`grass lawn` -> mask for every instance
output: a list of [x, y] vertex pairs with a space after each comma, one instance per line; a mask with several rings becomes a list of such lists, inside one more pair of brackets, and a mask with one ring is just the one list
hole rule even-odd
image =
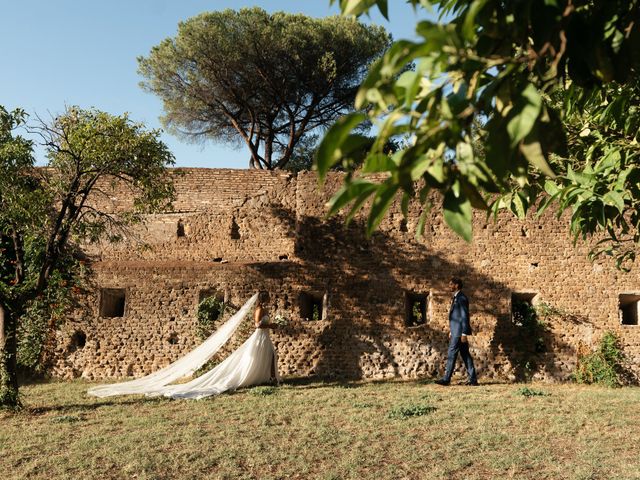
[[418, 382], [398, 382], [346, 384], [292, 382], [279, 388], [258, 387], [199, 401], [148, 399], [138, 396], [97, 399], [86, 396], [87, 382], [34, 384], [22, 388], [25, 409], [18, 414], [0, 411], [0, 470], [2, 479], [272, 479], [283, 478], [306, 479], [487, 479], [491, 478], [544, 479], [640, 479], [640, 388], [611, 389], [570, 385], [494, 385], [442, 387]]

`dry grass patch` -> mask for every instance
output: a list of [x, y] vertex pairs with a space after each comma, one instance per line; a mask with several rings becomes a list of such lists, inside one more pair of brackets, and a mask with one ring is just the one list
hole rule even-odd
[[4, 478], [163, 479], [279, 479], [454, 478], [477, 479], [496, 478], [541, 479], [640, 478], [640, 462], [635, 447], [640, 439], [640, 422], [636, 413], [640, 398], [639, 388], [610, 389], [569, 385], [527, 385], [528, 395], [522, 385], [487, 385], [473, 388], [460, 386], [442, 387], [414, 382], [365, 383], [346, 386], [326, 383], [286, 384], [281, 388], [259, 387], [200, 401], [149, 399], [140, 396], [109, 399], [86, 397], [87, 382], [35, 384], [22, 389], [27, 408], [19, 414], [0, 413], [0, 469]]

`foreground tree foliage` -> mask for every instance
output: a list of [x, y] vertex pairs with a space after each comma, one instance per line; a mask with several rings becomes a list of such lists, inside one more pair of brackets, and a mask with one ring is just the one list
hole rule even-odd
[[368, 66], [383, 53], [390, 43], [390, 38], [383, 28], [361, 24], [353, 19], [337, 17], [318, 19], [281, 12], [270, 14], [259, 8], [204, 13], [179, 24], [176, 38], [168, 38], [152, 49], [148, 57], [139, 57], [139, 71], [145, 79], [141, 86], [162, 98], [165, 112], [163, 124], [174, 132], [194, 141], [211, 140], [236, 144], [245, 144], [250, 151], [250, 167], [272, 169], [285, 167], [300, 144], [313, 132], [334, 122], [340, 115], [352, 111], [355, 94], [366, 73]]
[[[360, 209], [367, 199], [373, 198], [367, 229], [372, 233], [397, 195], [402, 195], [404, 212], [415, 193], [424, 206], [419, 231], [425, 223], [430, 190], [440, 190], [445, 220], [451, 228], [468, 241], [472, 239], [472, 207], [495, 213], [506, 208], [523, 218], [532, 207], [540, 213], [550, 205], [557, 205], [559, 215], [568, 208], [572, 212], [570, 228], [575, 238], [603, 237], [591, 253], [614, 255], [621, 267], [633, 263], [640, 237], [640, 148], [638, 142], [640, 122], [640, 2], [636, 0], [543, 0], [512, 1], [486, 0], [410, 0], [416, 9], [437, 8], [447, 23], [419, 22], [416, 29], [421, 41], [398, 40], [372, 69], [356, 96], [356, 109], [371, 105], [367, 113], [354, 113], [341, 118], [329, 131], [320, 146], [317, 165], [321, 181], [330, 167], [341, 162], [350, 172], [341, 191], [331, 200], [331, 214], [351, 204], [351, 214]], [[378, 125], [378, 137], [366, 154], [360, 176], [352, 167], [364, 140], [357, 130], [362, 121]], [[387, 0], [340, 0], [343, 14], [359, 16], [375, 6], [387, 17]], [[381, 152], [385, 142], [397, 136], [410, 136], [410, 146], [389, 157]], [[381, 184], [368, 181], [365, 174], [384, 171], [391, 175]], [[412, 61], [417, 68], [396, 76]]]
[[[79, 266], [73, 257], [73, 246], [82, 241], [93, 241], [104, 236], [116, 240], [127, 225], [138, 220], [142, 213], [166, 208], [173, 196], [172, 183], [166, 174], [166, 167], [173, 164], [173, 156], [159, 139], [159, 131], [146, 131], [142, 125], [131, 122], [126, 115], [118, 117], [102, 112], [72, 108], [48, 123], [42, 122], [35, 128], [48, 152], [48, 169], [35, 168], [31, 142], [16, 134], [14, 130], [25, 122], [25, 113], [19, 110], [9, 112], [0, 106], [0, 406], [19, 406], [17, 367], [17, 333], [21, 327], [21, 321], [28, 321], [34, 309], [44, 309], [54, 313], [61, 307], [59, 294], [68, 284], [70, 270]], [[134, 197], [133, 206], [116, 214], [105, 211], [104, 207], [110, 185], [117, 181], [118, 189]], [[44, 341], [48, 333], [40, 331], [38, 339]]]

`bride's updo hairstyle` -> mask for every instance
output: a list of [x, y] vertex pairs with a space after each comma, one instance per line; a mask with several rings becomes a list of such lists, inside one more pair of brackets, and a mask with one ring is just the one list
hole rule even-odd
[[263, 290], [259, 292], [257, 305], [264, 308], [269, 300], [269, 292], [265, 290]]

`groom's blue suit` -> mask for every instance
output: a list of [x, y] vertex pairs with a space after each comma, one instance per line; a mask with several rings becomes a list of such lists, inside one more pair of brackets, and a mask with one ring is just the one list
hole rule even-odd
[[449, 314], [450, 336], [446, 369], [443, 381], [449, 382], [453, 372], [458, 353], [460, 354], [465, 365], [470, 383], [477, 384], [477, 377], [472, 358], [469, 352], [469, 347], [468, 342], [464, 342], [460, 339], [464, 336], [472, 334], [469, 318], [469, 303], [467, 297], [459, 290], [453, 298]]

